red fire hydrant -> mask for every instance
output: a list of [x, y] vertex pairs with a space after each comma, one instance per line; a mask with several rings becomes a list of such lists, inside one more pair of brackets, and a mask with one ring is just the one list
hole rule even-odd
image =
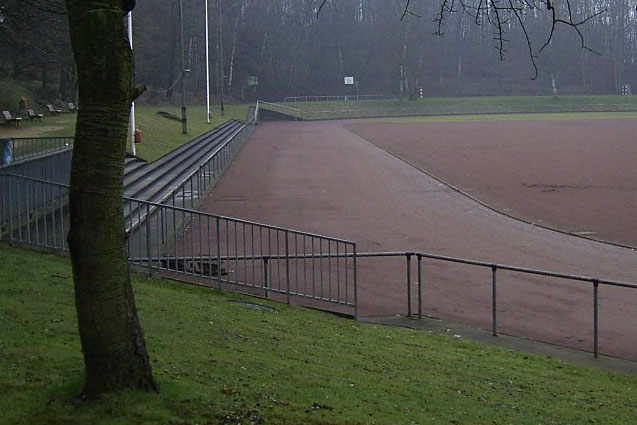
[[142, 131], [138, 128], [136, 128], [134, 134], [134, 139], [135, 143], [142, 143]]

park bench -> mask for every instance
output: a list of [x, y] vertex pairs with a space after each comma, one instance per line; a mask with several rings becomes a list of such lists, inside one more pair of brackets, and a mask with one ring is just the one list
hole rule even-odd
[[46, 106], [48, 111], [52, 114], [59, 115], [62, 113], [62, 110], [54, 107], [50, 104], [47, 104]]
[[2, 113], [4, 120], [8, 123], [12, 121], [15, 122], [15, 126], [18, 127], [20, 127], [21, 119], [20, 117], [13, 117], [10, 112], [5, 110], [6, 111], [2, 111]]
[[27, 109], [26, 112], [29, 119], [29, 120], [33, 120], [38, 119], [36, 120], [41, 121], [43, 116], [43, 114], [34, 112], [34, 110], [32, 109]]
[[73, 102], [68, 102], [67, 105], [69, 112], [77, 112], [78, 109]]

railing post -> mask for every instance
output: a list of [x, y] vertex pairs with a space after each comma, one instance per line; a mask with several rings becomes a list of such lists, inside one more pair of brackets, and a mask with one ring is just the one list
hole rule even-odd
[[491, 266], [492, 272], [492, 332], [493, 336], [498, 336], [497, 329], [497, 268], [496, 264]]
[[412, 313], [411, 308], [411, 258], [413, 254], [409, 252], [405, 254], [406, 256], [407, 278], [407, 294], [408, 314], [407, 312], [408, 317], [411, 317]]
[[355, 320], [358, 320], [358, 304], [357, 300], [358, 295], [357, 288], [357, 248], [356, 244], [353, 244], [353, 275], [354, 297], [354, 314]]
[[593, 304], [594, 312], [593, 345], [594, 345], [593, 350], [594, 358], [598, 358], [598, 296], [599, 282], [596, 278], [593, 282]]
[[264, 266], [264, 294], [266, 299], [269, 299], [269, 266], [268, 268], [269, 261], [269, 257], [267, 256], [263, 256], [262, 258]]
[[221, 246], [220, 223], [220, 219], [218, 216], [216, 219], [216, 232], [217, 238], [216, 242], [217, 248], [217, 271], [218, 289], [221, 289], [221, 281], [222, 283], [221, 270], [222, 266], [221, 259]]
[[150, 223], [150, 204], [146, 202], [146, 247], [148, 263], [148, 272], [149, 276], [152, 276], [152, 270], [151, 249], [151, 237], [150, 232], [151, 228]]
[[418, 318], [422, 320], [422, 256], [419, 252], [419, 254], [417, 254], [417, 260], [418, 280]]
[[290, 268], [289, 245], [289, 237], [287, 229], [285, 232], [285, 250], [286, 272], [286, 300], [287, 304], [290, 304]]

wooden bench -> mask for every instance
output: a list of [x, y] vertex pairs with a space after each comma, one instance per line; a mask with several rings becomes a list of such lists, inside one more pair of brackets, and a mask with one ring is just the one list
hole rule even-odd
[[62, 113], [62, 110], [54, 107], [50, 104], [47, 104], [46, 106], [48, 111], [52, 114], [59, 115]]
[[2, 113], [4, 120], [8, 123], [12, 121], [15, 122], [15, 126], [18, 127], [20, 127], [21, 119], [20, 117], [13, 117], [9, 111], [2, 111]]
[[43, 117], [43, 114], [34, 112], [34, 110], [32, 109], [27, 109], [26, 111], [28, 119], [31, 120], [38, 119], [36, 120], [41, 121]]

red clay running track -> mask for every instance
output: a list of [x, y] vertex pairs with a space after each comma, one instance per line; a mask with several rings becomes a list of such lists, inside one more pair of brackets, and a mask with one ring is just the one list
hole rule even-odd
[[574, 120], [502, 121], [392, 124], [388, 123], [354, 123], [346, 126], [363, 137], [437, 176], [501, 211], [533, 222], [573, 233], [591, 234], [595, 238], [637, 247], [637, 228], [634, 224], [637, 207], [637, 119], [594, 119], [590, 120]]
[[[480, 205], [345, 129], [343, 121], [261, 123], [202, 208], [206, 211], [357, 241], [359, 251], [421, 251], [480, 260], [632, 282], [637, 281], [637, 252], [544, 229], [506, 217]], [[592, 346], [592, 290], [590, 284], [503, 273], [499, 274], [499, 319], [501, 332], [590, 350]], [[491, 316], [491, 298], [490, 271], [446, 263], [423, 261], [425, 314], [489, 328]], [[405, 260], [361, 259], [359, 263], [359, 312], [362, 316], [406, 313]], [[637, 322], [637, 290], [601, 287], [600, 292], [600, 352], [637, 360], [637, 340], [634, 329]], [[400, 130], [395, 128], [396, 137], [400, 138]]]

